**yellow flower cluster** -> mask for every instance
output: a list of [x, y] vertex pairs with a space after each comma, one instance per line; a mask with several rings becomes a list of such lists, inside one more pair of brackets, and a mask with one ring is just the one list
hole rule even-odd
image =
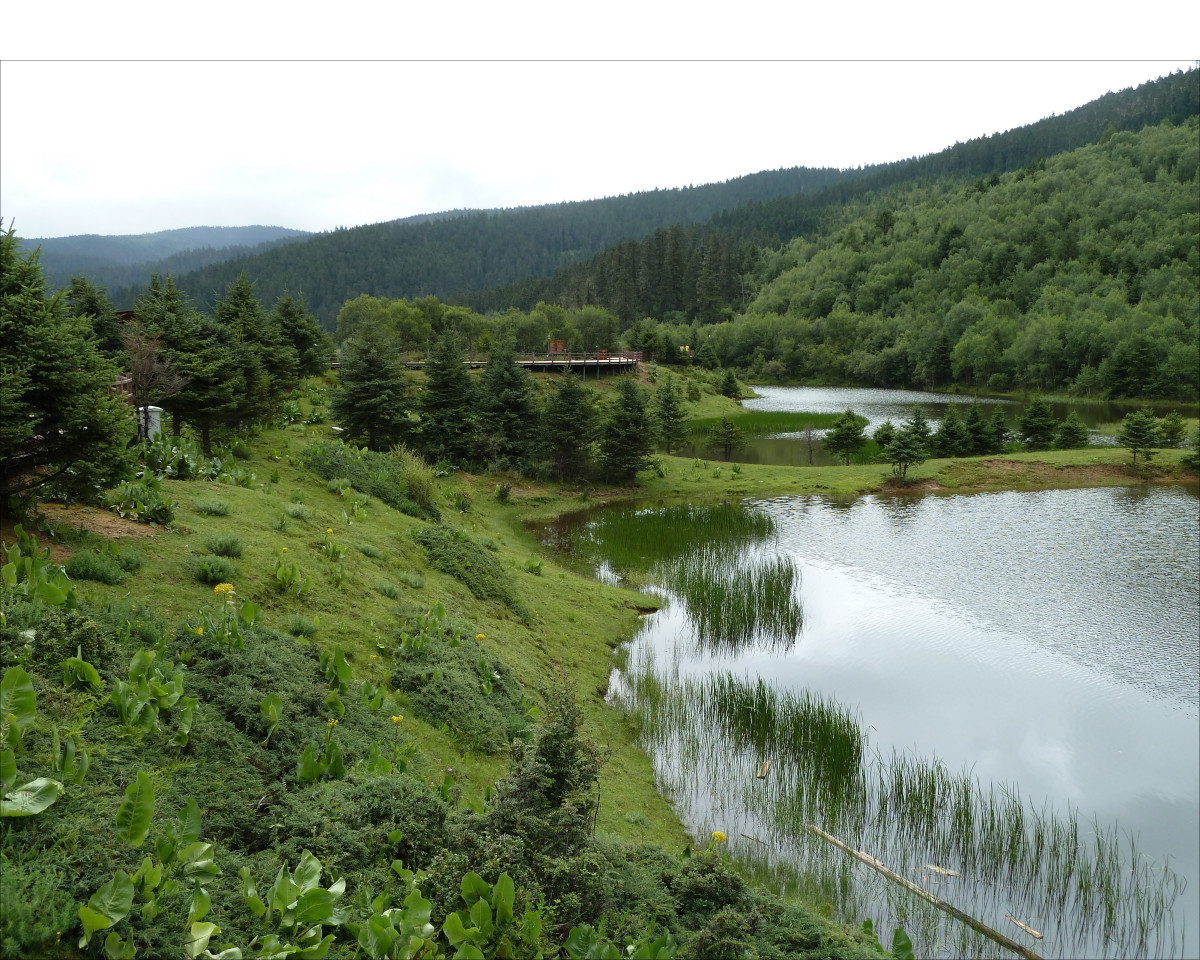
[[331, 718], [327, 722], [328, 728], [332, 730], [332, 728], [338, 725], [339, 721]]
[[224, 596], [230, 593], [234, 592], [234, 586], [229, 583], [220, 583], [214, 586], [214, 593], [219, 596]]
[[727, 837], [722, 831], [718, 830], [712, 833], [712, 839], [719, 844], [727, 843]]
[[476, 635], [477, 642], [478, 641], [482, 641], [486, 638], [485, 634], [481, 633], [480, 633]]
[[331, 528], [327, 528], [326, 531], [327, 534], [331, 534], [333, 533], [333, 529]]
[[399, 724], [403, 719], [403, 715], [394, 715], [391, 717], [393, 724]]

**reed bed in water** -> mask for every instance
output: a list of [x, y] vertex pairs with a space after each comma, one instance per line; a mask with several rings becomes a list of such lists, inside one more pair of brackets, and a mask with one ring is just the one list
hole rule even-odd
[[711, 652], [741, 647], [757, 639], [776, 649], [790, 646], [800, 632], [803, 616], [798, 594], [800, 574], [791, 557], [732, 558], [704, 550], [660, 565], [656, 570], [664, 584], [683, 604], [701, 647]]
[[[1037, 950], [1047, 955], [1172, 956], [1179, 950], [1171, 909], [1183, 885], [1167, 865], [1151, 861], [1138, 850], [1135, 839], [1097, 821], [1081, 821], [1077, 808], [1034, 807], [1013, 788], [981, 783], [968, 772], [953, 773], [940, 762], [894, 752], [886, 757], [871, 753], [858, 717], [830, 699], [776, 690], [763, 682], [724, 675], [665, 679], [644, 661], [627, 673], [621, 698], [639, 720], [644, 742], [653, 755], [666, 758], [663, 788], [686, 810], [690, 804], [708, 820], [705, 829], [748, 824], [755, 841], [733, 839], [735, 850], [779, 869], [779, 879], [804, 874], [853, 921], [880, 904], [932, 953], [970, 949], [970, 955], [986, 955], [988, 950], [923, 901], [877, 875], [860, 876], [860, 888], [848, 895], [840, 865], [846, 855], [808, 832], [805, 825], [815, 823], [997, 929], [1012, 929], [1007, 913], [1046, 933]], [[756, 780], [754, 772], [769, 757], [773, 762], [766, 780]]]
[[712, 505], [685, 504], [634, 510], [606, 510], [586, 525], [582, 539], [584, 547], [590, 545], [617, 569], [649, 570], [664, 560], [682, 556], [695, 549], [696, 543], [703, 543], [708, 552], [732, 554], [748, 544], [759, 543], [775, 538], [778, 530], [772, 517], [760, 511], [747, 509], [739, 504], [726, 502]]

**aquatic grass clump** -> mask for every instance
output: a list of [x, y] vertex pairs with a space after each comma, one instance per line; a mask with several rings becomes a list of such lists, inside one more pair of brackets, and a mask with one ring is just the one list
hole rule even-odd
[[812, 823], [922, 885], [936, 884], [937, 895], [995, 928], [1007, 930], [1006, 913], [1034, 922], [1063, 955], [1171, 955], [1178, 950], [1171, 911], [1184, 882], [1167, 866], [1141, 855], [1135, 839], [1097, 821], [1081, 826], [1078, 809], [1035, 808], [1012, 786], [982, 783], [968, 771], [954, 773], [939, 761], [895, 752], [885, 757], [870, 753], [860, 719], [829, 698], [777, 690], [760, 679], [751, 681], [728, 674], [700, 677], [665, 677], [644, 659], [627, 666], [614, 690], [618, 701], [633, 712], [644, 744], [655, 760], [661, 788], [685, 814], [692, 806], [707, 822], [755, 824], [753, 837], [784, 875], [828, 876], [824, 899], [842, 906], [841, 916], [850, 921], [887, 903], [893, 918], [927, 945], [969, 940], [972, 956], [995, 947], [975, 931], [965, 932], [958, 921], [875, 873], [844, 884], [846, 854], [807, 829]]
[[602, 556], [616, 568], [651, 570], [658, 561], [682, 556], [692, 551], [697, 543], [704, 543], [707, 551], [727, 554], [735, 552], [745, 545], [762, 542], [774, 537], [777, 532], [774, 520], [767, 513], [727, 502], [713, 505], [673, 505], [659, 508], [632, 510], [606, 510], [588, 523], [578, 544]]
[[713, 651], [726, 647], [737, 648], [760, 638], [777, 648], [786, 648], [794, 642], [802, 627], [803, 615], [798, 596], [800, 574], [791, 557], [730, 558], [702, 549], [660, 569], [665, 584], [683, 602], [701, 647]]

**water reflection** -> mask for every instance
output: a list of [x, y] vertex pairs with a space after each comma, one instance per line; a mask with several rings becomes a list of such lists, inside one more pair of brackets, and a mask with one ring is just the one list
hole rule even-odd
[[[846, 867], [845, 856], [805, 828], [815, 822], [1015, 936], [1008, 913], [1047, 933], [1037, 952], [1053, 956], [1186, 955], [1183, 930], [1200, 920], [1200, 608], [1197, 496], [1180, 488], [1115, 489], [893, 499], [873, 497], [833, 504], [813, 498], [784, 498], [754, 504], [758, 536], [738, 536], [731, 512], [716, 520], [721, 555], [738, 563], [775, 554], [792, 560], [803, 617], [803, 641], [784, 648], [758, 642], [707, 643], [703, 618], [688, 614], [686, 594], [649, 620], [629, 651], [628, 669], [611, 686], [639, 716], [661, 788], [698, 835], [719, 827], [735, 839], [735, 851], [782, 884], [813, 884], [847, 919], [904, 925], [928, 956], [988, 955], [996, 949], [866, 870]], [[849, 710], [873, 746], [855, 773], [829, 777], [779, 731], [796, 730], [779, 717], [802, 713], [797, 698]], [[705, 528], [697, 514], [673, 534], [652, 525], [642, 531], [639, 556], [651, 579], [668, 569], [645, 563], [647, 535], [680, 557], [687, 530]], [[756, 776], [768, 756], [775, 763], [764, 781]]]

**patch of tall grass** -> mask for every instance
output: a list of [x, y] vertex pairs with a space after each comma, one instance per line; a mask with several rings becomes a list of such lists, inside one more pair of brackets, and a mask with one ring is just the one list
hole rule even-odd
[[[816, 430], [830, 429], [843, 414], [837, 413], [790, 412], [784, 411], [748, 411], [727, 417], [747, 436], [765, 436], [775, 434], [801, 433], [807, 425]], [[706, 438], [722, 417], [703, 417], [689, 421], [688, 430], [697, 439]]]

